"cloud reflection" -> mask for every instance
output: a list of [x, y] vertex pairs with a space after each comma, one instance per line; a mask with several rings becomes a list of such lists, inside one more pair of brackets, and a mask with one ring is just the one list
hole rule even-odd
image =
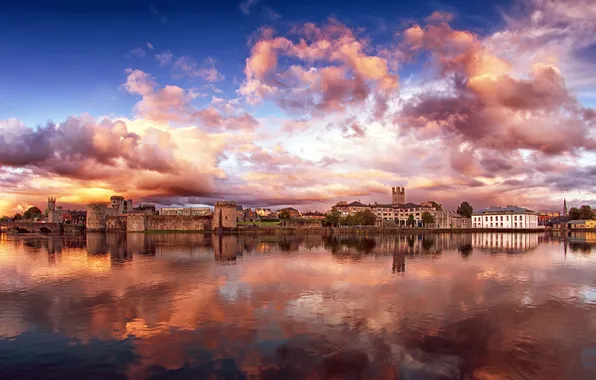
[[[126, 342], [133, 357], [121, 363], [130, 379], [164, 375], [174, 369], [190, 376], [227, 375], [294, 378], [360, 375], [364, 378], [392, 378], [408, 360], [424, 362], [426, 370], [445, 364], [464, 373], [502, 377], [525, 375], [537, 378], [565, 377], [573, 373], [586, 373], [574, 359], [589, 342], [596, 313], [592, 296], [594, 260], [584, 254], [584, 265], [570, 265], [559, 238], [536, 235], [483, 234], [388, 236], [262, 236], [223, 236], [192, 234], [122, 235], [88, 234], [84, 239], [49, 236], [9, 237], [0, 241], [0, 341], [25, 356], [31, 347], [19, 343], [25, 339], [48, 339], [50, 344], [58, 344], [58, 337], [68, 338], [75, 347]], [[0, 370], [19, 372], [20, 368], [1, 363]], [[504, 241], [525, 242], [520, 248], [511, 249]]]

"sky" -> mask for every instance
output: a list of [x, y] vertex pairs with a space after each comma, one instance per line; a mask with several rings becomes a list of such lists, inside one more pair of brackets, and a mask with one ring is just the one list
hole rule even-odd
[[301, 210], [325, 210], [339, 200], [390, 203], [392, 186], [405, 186], [407, 201], [434, 200], [453, 210], [465, 199], [476, 208], [514, 204], [542, 211], [561, 210], [563, 198], [571, 206], [596, 203], [596, 131], [596, 3], [590, 0], [428, 1], [278, 1], [274, 0], [216, 1], [23, 1], [1, 5], [0, 23], [0, 215], [12, 215], [33, 205], [44, 207], [48, 196], [57, 197], [59, 206], [81, 209], [89, 202], [107, 202], [112, 194], [122, 195], [135, 201], [163, 205], [212, 204], [219, 199], [234, 200], [249, 207], [295, 206]]

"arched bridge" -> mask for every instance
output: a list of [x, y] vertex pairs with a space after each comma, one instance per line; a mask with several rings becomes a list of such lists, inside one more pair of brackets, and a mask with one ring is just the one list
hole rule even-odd
[[6, 222], [0, 224], [0, 230], [7, 231], [11, 230], [16, 231], [20, 233], [31, 233], [42, 232], [47, 233], [56, 232], [60, 232], [60, 223], [44, 223], [21, 221], [16, 221], [14, 222]]

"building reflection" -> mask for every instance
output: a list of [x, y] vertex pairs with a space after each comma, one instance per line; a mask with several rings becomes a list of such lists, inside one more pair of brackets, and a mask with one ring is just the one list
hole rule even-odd
[[239, 255], [243, 254], [243, 247], [239, 244], [238, 237], [234, 235], [221, 235], [213, 237], [213, 246], [214, 256], [215, 260], [220, 261], [235, 261]]
[[106, 238], [106, 234], [102, 233], [86, 233], [86, 248], [88, 255], [94, 256], [95, 255], [104, 255], [108, 253], [108, 248]]
[[110, 259], [113, 265], [117, 265], [132, 260], [132, 252], [129, 252], [127, 244], [127, 234], [115, 233], [109, 233], [105, 235], [108, 248], [110, 255]]
[[418, 234], [414, 235], [372, 236], [334, 236], [326, 238], [325, 243], [325, 247], [338, 257], [351, 257], [356, 259], [368, 255], [393, 255], [400, 252], [404, 252], [408, 255], [440, 255], [443, 251], [457, 249], [463, 246], [469, 246], [472, 242], [472, 237], [468, 234]]
[[[432, 368], [439, 368], [437, 345], [480, 378], [481, 370], [490, 366], [494, 378], [570, 378], [581, 372], [576, 359], [582, 348], [591, 344], [594, 317], [592, 266], [553, 266], [553, 253], [562, 252], [559, 243], [541, 244], [532, 261], [476, 254], [477, 250], [493, 249], [501, 253], [501, 238], [494, 237], [492, 245], [477, 240], [485, 234], [444, 235], [299, 237], [180, 234], [88, 234], [77, 243], [83, 246], [65, 254], [73, 242], [68, 239], [53, 241], [43, 238], [36, 242], [1, 242], [0, 251], [10, 244], [16, 255], [5, 255], [3, 266], [20, 270], [2, 272], [10, 281], [0, 282], [0, 335], [6, 352], [25, 361], [33, 356], [31, 342], [41, 342], [57, 356], [47, 358], [62, 363], [83, 363], [77, 372], [106, 377], [91, 371], [98, 363], [85, 355], [107, 358], [116, 351], [127, 353], [117, 369], [131, 378], [160, 378], [173, 373], [186, 378], [223, 378], [231, 374], [240, 378], [298, 378], [398, 378], [395, 361], [407, 354]], [[50, 269], [42, 253], [45, 249], [58, 259]], [[508, 364], [513, 357], [519, 363], [538, 363], [512, 369]], [[240, 252], [245, 255], [239, 266], [217, 265], [236, 261]], [[10, 360], [0, 360], [0, 371], [13, 368]], [[551, 350], [554, 342], [564, 342], [555, 350]], [[589, 242], [589, 236], [574, 236]], [[472, 259], [462, 263], [460, 256]]]
[[493, 253], [511, 253], [526, 252], [535, 249], [544, 238], [544, 234], [534, 233], [516, 233], [494, 232], [488, 232], [484, 233], [476, 233], [472, 235], [472, 246], [483, 251]]
[[402, 252], [398, 252], [393, 255], [392, 270], [393, 273], [405, 273], [405, 267], [406, 265], [405, 260], [406, 254], [403, 250]]
[[586, 255], [591, 254], [596, 248], [596, 232], [567, 231], [555, 231], [550, 234], [549, 238], [554, 241], [563, 242], [565, 249], [565, 255], [569, 250], [573, 253], [580, 253]]

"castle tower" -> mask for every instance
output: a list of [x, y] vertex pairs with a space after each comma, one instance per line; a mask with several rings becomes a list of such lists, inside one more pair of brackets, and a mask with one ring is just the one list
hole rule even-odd
[[115, 215], [121, 215], [125, 213], [126, 204], [125, 199], [121, 196], [112, 196], [110, 199], [111, 206], [115, 213]]
[[56, 198], [54, 197], [49, 197], [48, 200], [48, 212], [56, 209]]
[[406, 203], [405, 196], [405, 188], [403, 187], [392, 187], [392, 204], [397, 205], [405, 204]]
[[568, 214], [567, 204], [566, 203], [566, 199], [564, 199], [563, 208], [563, 216], [567, 216]]
[[220, 201], [215, 203], [213, 216], [212, 223], [212, 228], [215, 232], [217, 230], [232, 229], [237, 227], [237, 218], [236, 203], [229, 201]]

